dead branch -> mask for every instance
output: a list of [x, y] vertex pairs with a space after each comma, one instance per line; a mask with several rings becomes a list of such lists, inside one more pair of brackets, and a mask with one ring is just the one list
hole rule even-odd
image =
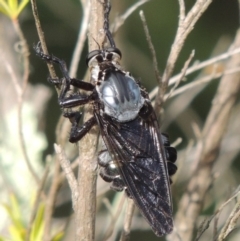
[[217, 240], [217, 241], [221, 241], [225, 240], [228, 235], [232, 232], [235, 227], [240, 215], [240, 201], [238, 201], [235, 206], [233, 210], [229, 216], [229, 217], [221, 231]]
[[133, 200], [128, 198], [127, 212], [125, 218], [124, 223], [124, 227], [122, 231], [121, 238], [120, 236], [120, 241], [127, 241], [129, 237], [131, 226], [132, 219], [134, 211], [135, 205]]
[[77, 210], [77, 200], [79, 196], [78, 193], [78, 186], [77, 181], [73, 172], [70, 161], [67, 158], [65, 154], [60, 145], [54, 144], [54, 146], [55, 150], [59, 157], [61, 166], [64, 172], [69, 184], [72, 194], [72, 196], [73, 208], [76, 213]]
[[116, 18], [115, 19], [113, 23], [112, 25], [111, 23], [111, 29], [110, 27], [112, 34], [115, 34], [118, 30], [124, 23], [129, 16], [138, 8], [149, 1], [151, 0], [140, 0], [127, 9], [125, 13], [120, 16]]
[[[185, 76], [189, 75], [195, 72], [205, 68], [208, 66], [216, 64], [221, 61], [224, 60], [225, 60], [232, 56], [240, 53], [240, 48], [237, 48], [233, 50], [229, 50], [228, 52], [221, 54], [217, 56], [201, 62], [192, 66], [188, 68], [185, 74]], [[172, 85], [179, 81], [179, 80], [181, 77], [181, 73], [172, 77], [169, 81], [169, 85]], [[158, 87], [155, 87], [151, 92], [149, 95], [150, 97], [150, 99], [152, 99], [157, 95]]]
[[77, 71], [80, 60], [81, 54], [87, 37], [87, 33], [90, 13], [90, 1], [81, 1], [82, 3], [83, 14], [83, 18], [81, 19], [81, 23], [78, 36], [77, 42], [74, 50], [73, 55], [70, 66], [69, 73], [69, 74], [72, 78], [77, 76], [76, 75]]
[[140, 11], [140, 16], [144, 29], [145, 34], [146, 36], [150, 51], [151, 51], [153, 62], [154, 69], [157, 81], [160, 82], [161, 82], [160, 72], [159, 72], [157, 59], [156, 54], [156, 52], [153, 44], [151, 38], [147, 24], [145, 16], [143, 12], [144, 11]]
[[[48, 54], [47, 46], [46, 43], [43, 30], [42, 29], [39, 16], [38, 13], [37, 7], [36, 0], [31, 0], [31, 2], [32, 10], [35, 22], [36, 27], [40, 41], [42, 49], [43, 49], [44, 54]], [[48, 68], [51, 78], [54, 79], [56, 78], [56, 74], [52, 63], [47, 63]]]
[[[96, 127], [91, 129], [81, 141], [79, 147], [80, 159], [79, 157], [80, 163], [78, 173], [78, 189], [79, 196], [77, 204], [76, 223], [76, 241], [85, 240], [91, 241], [94, 240], [95, 230], [95, 223], [96, 201], [96, 189], [97, 169], [96, 152], [97, 146], [97, 142]], [[90, 2], [91, 6], [90, 6], [89, 39], [89, 51], [91, 51], [98, 48], [98, 43], [101, 47], [105, 39], [105, 35], [103, 29], [104, 18], [103, 20], [104, 5], [100, 1], [96, 0], [91, 0]], [[84, 121], [88, 120], [91, 115], [91, 110], [89, 106], [85, 107]]]

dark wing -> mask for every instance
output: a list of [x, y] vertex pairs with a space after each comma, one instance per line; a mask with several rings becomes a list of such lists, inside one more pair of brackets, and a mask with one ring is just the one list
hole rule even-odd
[[159, 237], [171, 232], [173, 227], [172, 212], [172, 204], [170, 191], [166, 157], [160, 136], [156, 120], [153, 115], [146, 120], [144, 120], [139, 117], [132, 121], [124, 123], [120, 123], [115, 121], [109, 117], [105, 116], [100, 116], [95, 113], [101, 132], [103, 138], [109, 152], [116, 163], [118, 165], [121, 176], [127, 188], [129, 195], [135, 202], [142, 214], [150, 224], [154, 232]]

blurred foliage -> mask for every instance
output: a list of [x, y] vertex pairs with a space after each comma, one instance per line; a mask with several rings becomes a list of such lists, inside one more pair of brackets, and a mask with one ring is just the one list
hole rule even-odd
[[[11, 194], [9, 198], [10, 200], [9, 204], [4, 203], [2, 204], [7, 212], [10, 219], [12, 223], [9, 227], [9, 237], [0, 236], [0, 240], [3, 241], [24, 241], [26, 240], [27, 228], [25, 212], [21, 211], [22, 206], [15, 196], [14, 194]], [[43, 239], [44, 215], [44, 205], [45, 207], [44, 203], [40, 204], [36, 213], [36, 216], [32, 224], [29, 241], [42, 241]], [[51, 238], [51, 241], [58, 241], [62, 239], [63, 234], [64, 233], [60, 232], [56, 234]], [[31, 205], [28, 206], [31, 207]]]
[[0, 12], [1, 12], [13, 20], [16, 19], [27, 4], [30, 1], [28, 0], [22, 0], [19, 4], [18, 0], [0, 0]]
[[[195, 61], [202, 61], [224, 52], [228, 49], [239, 26], [239, 9], [237, 0], [215, 0], [201, 18], [188, 38], [181, 53], [175, 69], [175, 74], [181, 70], [192, 49], [196, 50]], [[42, 0], [37, 2], [39, 13], [49, 52], [65, 60], [69, 65], [74, 49], [82, 16], [82, 12], [79, 0], [58, 0], [54, 1]], [[156, 79], [153, 69], [152, 60], [140, 18], [138, 9], [130, 16], [116, 34], [115, 38], [117, 45], [121, 50], [123, 54], [122, 66], [136, 77], [140, 79], [144, 86], [150, 91], [156, 86]], [[144, 11], [154, 46], [157, 54], [160, 72], [165, 68], [166, 61], [176, 32], [179, 13], [178, 0], [151, 0], [140, 8]], [[203, 126], [218, 84], [217, 80], [212, 82], [200, 92], [196, 94], [189, 104], [188, 108], [177, 116], [177, 120], [169, 121], [171, 114], [169, 108], [175, 99], [169, 100], [165, 105], [164, 119], [162, 125], [162, 130], [168, 132], [172, 141], [179, 137], [183, 137], [183, 142], [178, 148], [180, 153], [195, 137], [190, 124], [196, 122], [200, 128]], [[57, 101], [57, 97], [53, 87], [47, 81], [48, 71], [44, 62], [37, 58], [31, 48], [30, 62], [31, 66], [30, 82], [35, 87], [41, 83], [49, 88], [53, 95], [47, 106], [44, 116], [35, 115], [34, 119], [39, 121], [38, 126], [38, 131], [46, 135], [49, 143], [43, 154], [42, 163], [47, 155], [53, 153], [53, 144], [56, 140], [55, 132], [59, 117], [61, 113]], [[218, 198], [222, 201], [227, 194], [222, 192], [229, 188], [229, 196], [233, 188], [240, 180], [240, 169], [239, 154], [233, 157], [234, 161], [229, 158], [231, 150], [220, 157], [222, 167], [215, 169], [223, 174], [221, 180], [216, 180], [215, 198], [209, 197], [203, 215], [212, 214], [213, 209], [218, 203]], [[38, 38], [30, 6], [27, 0], [20, 1], [12, 0], [0, 0], [0, 11], [12, 19], [16, 19], [21, 11], [20, 22], [28, 43], [30, 47], [38, 42]], [[12, 195], [9, 204], [4, 205], [12, 222], [11, 235], [13, 241], [22, 240], [26, 231], [26, 226], [22, 220], [24, 215], [20, 208], [19, 201]], [[179, 171], [183, 177], [178, 179], [173, 186], [173, 200], [176, 204], [184, 190], [189, 171], [188, 166], [189, 162], [178, 160]], [[112, 0], [111, 20], [125, 12], [127, 8], [136, 2], [136, 0]], [[31, 235], [32, 240], [37, 241], [42, 233], [44, 205], [40, 205]], [[150, 231], [146, 233], [144, 229], [142, 233], [132, 232], [131, 240], [146, 241], [160, 240]], [[79, 65], [78, 78], [83, 79], [87, 70], [84, 57], [87, 53], [87, 42]], [[37, 132], [35, 129], [35, 134], [27, 139], [29, 150], [37, 150], [36, 146], [32, 147], [31, 143], [45, 149], [45, 146], [36, 142]], [[194, 0], [185, 0], [187, 11], [194, 4]], [[187, 77], [186, 81], [193, 81], [201, 72]], [[240, 128], [236, 123], [230, 127], [231, 133]], [[16, 131], [11, 136], [6, 135], [9, 142], [16, 144], [13, 140]], [[11, 117], [11, 129], [15, 131], [15, 118]], [[18, 41], [12, 32], [7, 29], [6, 34], [11, 34], [14, 42]], [[194, 150], [185, 157], [189, 159], [194, 158]], [[32, 159], [37, 162], [40, 158], [32, 153]], [[236, 107], [236, 113], [233, 117], [238, 118], [238, 110]], [[211, 70], [203, 69], [204, 73]], [[231, 143], [238, 144], [234, 139]], [[176, 211], [178, 205], [173, 205]], [[13, 58], [18, 59], [17, 53]], [[7, 240], [2, 237], [0, 240]], [[4, 37], [3, 33], [0, 38]]]

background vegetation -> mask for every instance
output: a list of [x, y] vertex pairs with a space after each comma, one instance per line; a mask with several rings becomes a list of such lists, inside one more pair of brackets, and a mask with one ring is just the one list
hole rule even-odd
[[[74, 240], [74, 217], [69, 215], [72, 211], [71, 194], [67, 182], [59, 167], [59, 157], [55, 155], [53, 143], [61, 143], [68, 159], [74, 162], [78, 156], [77, 146], [68, 143], [69, 123], [60, 118], [61, 112], [57, 102], [57, 94], [53, 87], [47, 82], [48, 72], [46, 64], [35, 56], [32, 46], [39, 41], [30, 4], [25, 5], [18, 14], [6, 16], [6, 12], [0, 13], [0, 78], [1, 82], [0, 95], [0, 188], [1, 214], [0, 227], [2, 240], [59, 240], [63, 234], [65, 240]], [[178, 171], [174, 178], [172, 188], [176, 227], [173, 234], [162, 240], [223, 240], [223, 233], [227, 235], [226, 240], [238, 241], [240, 237], [238, 219], [239, 215], [238, 184], [240, 180], [239, 169], [240, 130], [239, 126], [240, 112], [238, 83], [233, 97], [235, 104], [225, 114], [228, 118], [226, 126], [219, 127], [221, 115], [215, 116], [212, 124], [208, 125], [211, 109], [219, 101], [219, 84], [223, 78], [223, 72], [232, 71], [225, 83], [225, 89], [227, 94], [231, 82], [239, 83], [239, 56], [229, 54], [228, 58], [210, 64], [186, 76], [178, 86], [180, 88], [203, 78], [210, 79], [165, 101], [161, 119], [161, 130], [168, 133], [172, 142], [174, 142], [178, 151]], [[143, 10], [155, 49], [160, 73], [163, 74], [178, 26], [179, 12], [178, 0], [150, 0], [131, 14], [115, 34], [116, 43], [123, 53], [122, 65], [134, 75], [151, 92], [157, 85], [152, 58], [139, 15], [139, 9]], [[239, 4], [237, 0], [215, 0], [201, 17], [188, 37], [176, 63], [173, 76], [180, 72], [193, 49], [195, 53], [190, 66], [194, 66], [201, 62], [224, 53], [229, 53], [229, 49], [233, 42], [240, 47], [237, 36], [239, 25]], [[70, 65], [83, 15], [81, 2], [61, 0], [55, 1], [42, 0], [37, 2], [39, 14], [49, 52], [65, 60]], [[124, 221], [126, 202], [121, 194], [109, 191], [109, 186], [98, 177], [97, 192], [97, 215], [95, 240], [119, 240]], [[130, 241], [161, 240], [153, 234], [148, 225], [135, 209], [131, 230]], [[137, 0], [112, 0], [111, 23], [118, 16], [123, 14]], [[81, 79], [87, 79], [86, 72], [85, 57], [88, 51], [88, 45], [86, 41], [80, 60], [77, 77]], [[213, 144], [219, 138], [210, 135], [216, 129], [218, 133], [223, 133], [223, 138], [219, 137], [220, 144], [209, 154], [204, 147]], [[196, 2], [191, 0], [185, 0], [186, 14]], [[199, 202], [197, 211], [186, 198], [193, 198], [192, 202]], [[24, 55], [28, 51], [23, 43], [22, 35], [24, 35], [30, 55]], [[195, 182], [196, 197], [189, 191]], [[204, 193], [201, 193], [202, 184], [206, 184]], [[222, 110], [227, 102], [223, 96]], [[225, 206], [221, 205], [234, 196]], [[204, 149], [208, 155], [203, 156]], [[24, 153], [23, 138], [26, 150]], [[27, 166], [26, 159], [31, 165]]]

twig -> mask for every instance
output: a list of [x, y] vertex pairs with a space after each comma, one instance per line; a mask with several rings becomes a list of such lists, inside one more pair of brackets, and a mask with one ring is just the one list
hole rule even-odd
[[180, 137], [178, 137], [175, 141], [171, 143], [171, 146], [176, 148], [178, 145], [182, 143], [182, 138]]
[[[42, 49], [44, 54], [48, 54], [47, 46], [46, 43], [43, 30], [42, 29], [38, 13], [37, 7], [36, 0], [31, 0], [32, 11], [33, 13], [34, 18], [37, 31], [40, 41]], [[47, 64], [50, 75], [52, 79], [56, 79], [56, 77], [57, 77], [52, 63], [47, 62]]]
[[179, 13], [180, 11], [179, 21], [179, 25], [182, 25], [185, 18], [185, 4], [184, 0], [178, 0], [179, 4], [179, 9], [180, 7]]
[[[209, 219], [206, 224], [205, 227], [202, 228], [202, 230], [197, 236], [195, 240], [196, 241], [198, 241], [204, 232], [209, 226], [209, 225], [213, 219], [215, 217], [222, 211], [224, 207], [228, 204], [239, 195], [240, 191], [238, 191], [224, 203], [221, 205]], [[216, 219], [218, 219], [217, 217]]]
[[74, 174], [72, 170], [70, 161], [67, 158], [65, 154], [60, 145], [54, 144], [54, 146], [55, 150], [59, 157], [61, 166], [64, 172], [69, 184], [72, 194], [72, 196], [73, 208], [76, 213], [77, 210], [77, 200], [79, 195], [78, 192], [78, 184]]
[[[240, 48], [235, 48], [235, 49], [222, 54], [207, 60], [194, 65], [188, 68], [185, 74], [185, 76], [189, 75], [193, 73], [210, 65], [216, 64], [216, 63], [226, 59], [230, 57], [240, 53]], [[181, 77], [181, 73], [174, 76], [172, 77], [169, 82], [169, 85], [171, 85], [177, 82]], [[149, 96], [150, 96], [150, 99], [152, 99], [157, 95], [158, 87], [155, 87], [151, 92]]]
[[158, 86], [158, 93], [156, 97], [154, 109], [155, 109], [156, 113], [160, 113], [164, 100], [164, 95], [166, 92], [168, 86], [169, 80], [172, 74], [177, 60], [180, 52], [187, 37], [192, 30], [195, 24], [213, 0], [197, 0], [192, 8], [188, 13], [184, 19], [185, 20], [182, 19], [185, 14], [184, 13], [185, 9], [183, 3], [183, 1], [179, 1], [180, 5], [180, 17], [179, 24], [174, 42], [171, 48], [171, 49], [162, 78]]
[[50, 241], [51, 239], [51, 231], [52, 221], [51, 223], [53, 211], [56, 198], [56, 196], [60, 181], [59, 180], [60, 170], [60, 166], [59, 161], [55, 161], [55, 168], [53, 178], [47, 200], [46, 201], [46, 206], [44, 214], [44, 225], [43, 240], [46, 241]]
[[[73, 170], [78, 167], [79, 163], [79, 158], [76, 158], [71, 164], [70, 162], [70, 166], [71, 170]], [[64, 172], [62, 172], [59, 177], [60, 183], [63, 183], [66, 178], [66, 176]]]
[[138, 8], [147, 2], [151, 0], [140, 0], [134, 4], [130, 7], [129, 7], [125, 13], [115, 19], [115, 20], [111, 26], [112, 34], [116, 33], [118, 29], [122, 26], [128, 17]]
[[[80, 159], [81, 161], [79, 166], [78, 175], [78, 188], [79, 196], [77, 204], [76, 223], [76, 241], [84, 240], [93, 241], [95, 234], [95, 223], [96, 201], [96, 189], [97, 169], [96, 152], [97, 142], [96, 127], [93, 127], [84, 137], [81, 141], [79, 147]], [[103, 10], [104, 5], [98, 0], [91, 0], [90, 12], [89, 33], [89, 51], [93, 50], [98, 49], [98, 43], [101, 47], [105, 38], [105, 34], [102, 30], [104, 21], [103, 17], [104, 8]], [[85, 107], [84, 121], [88, 120], [91, 115], [91, 110], [89, 106]]]
[[[231, 75], [224, 75], [221, 80], [210, 111], [202, 133], [202, 138], [198, 141], [197, 152], [195, 158], [196, 168], [190, 180], [185, 193], [181, 199], [175, 221], [175, 225], [179, 236], [185, 241], [192, 240], [192, 235], [196, 224], [197, 218], [200, 212], [204, 198], [212, 182], [212, 168], [214, 163], [218, 156], [221, 142], [226, 129], [231, 112], [240, 89], [240, 81], [239, 74], [236, 73]], [[238, 67], [240, 63], [240, 59], [239, 56], [233, 56], [228, 63], [226, 69]], [[240, 46], [240, 32], [237, 33], [234, 46]], [[178, 240], [175, 233], [174, 233], [168, 237], [168, 240]]]
[[18, 133], [20, 142], [20, 146], [23, 154], [24, 160], [25, 161], [28, 168], [36, 183], [39, 184], [40, 179], [32, 166], [28, 155], [25, 143], [23, 131], [22, 114], [22, 108], [24, 95], [27, 87], [29, 74], [29, 52], [28, 48], [27, 43], [19, 25], [18, 21], [17, 20], [13, 22], [14, 27], [17, 33], [21, 43], [22, 47], [23, 67], [24, 71], [21, 83], [20, 84], [13, 70], [11, 65], [8, 63], [6, 59], [2, 62], [4, 63], [13, 83], [14, 88], [15, 88], [18, 99], [18, 106], [17, 111], [18, 121], [17, 119], [18, 127]]
[[219, 214], [217, 214], [214, 220], [213, 227], [213, 236], [212, 240], [215, 241], [217, 237], [218, 230], [218, 226]]
[[236, 223], [240, 215], [240, 201], [238, 201], [235, 206], [233, 210], [229, 216], [229, 217], [221, 231], [217, 240], [220, 241], [224, 240], [230, 233], [234, 228], [236, 225]]
[[[29, 241], [30, 239], [30, 235], [32, 228], [34, 220], [36, 216], [36, 215], [40, 202], [41, 199], [40, 198], [43, 192], [43, 189], [49, 173], [49, 163], [47, 163], [43, 176], [39, 184], [37, 192], [35, 199], [35, 201], [32, 210], [29, 222], [26, 234], [26, 239], [24, 240]], [[46, 201], [46, 196], [44, 197], [45, 201]]]
[[[108, 207], [109, 212], [111, 215], [111, 220], [110, 224], [104, 234], [103, 238], [100, 239], [103, 240], [103, 241], [108, 239], [112, 234], [114, 230], [116, 223], [120, 216], [120, 214], [123, 209], [124, 203], [126, 199], [125, 194], [124, 193], [120, 194], [115, 194], [118, 196], [120, 195], [116, 204], [112, 207], [111, 205], [110, 207], [106, 205], [106, 201], [105, 203], [106, 207]], [[116, 209], [114, 213], [113, 207], [114, 209]], [[115, 208], [114, 207], [115, 205], [117, 207]]]
[[[175, 90], [174, 91], [171, 95], [171, 97], [173, 97], [177, 95], [181, 94], [186, 91], [197, 86], [198, 85], [209, 82], [212, 80], [217, 79], [223, 76], [223, 75], [227, 75], [235, 73], [240, 72], [240, 68], [236, 68], [232, 69], [228, 69], [230, 70], [214, 73], [209, 74], [211, 75], [204, 76], [198, 79], [194, 80], [194, 81], [179, 88]], [[168, 96], [165, 96], [164, 99], [166, 100]]]
[[131, 225], [133, 215], [135, 206], [134, 201], [132, 199], [128, 199], [128, 203], [126, 216], [125, 217], [123, 230], [120, 238], [120, 241], [127, 241], [129, 237]]
[[81, 19], [81, 23], [78, 36], [77, 43], [74, 50], [73, 55], [71, 62], [69, 71], [69, 75], [73, 78], [74, 77], [76, 77], [77, 70], [79, 65], [81, 55], [87, 36], [88, 25], [90, 13], [90, 1], [86, 1], [85, 4], [82, 0], [83, 18]]
[[145, 33], [149, 47], [150, 50], [152, 55], [153, 62], [155, 74], [156, 78], [159, 84], [161, 82], [161, 78], [160, 73], [158, 68], [158, 64], [157, 60], [156, 53], [154, 46], [151, 40], [151, 38], [146, 21], [146, 19], [143, 12], [144, 11], [140, 11], [140, 18], [141, 18]]
[[190, 55], [188, 59], [185, 63], [183, 69], [182, 69], [180, 74], [181, 74], [180, 78], [179, 79], [171, 89], [169, 94], [165, 97], [164, 98], [165, 101], [173, 95], [173, 93], [180, 83], [185, 76], [187, 69], [195, 54], [195, 51], [193, 50]]

